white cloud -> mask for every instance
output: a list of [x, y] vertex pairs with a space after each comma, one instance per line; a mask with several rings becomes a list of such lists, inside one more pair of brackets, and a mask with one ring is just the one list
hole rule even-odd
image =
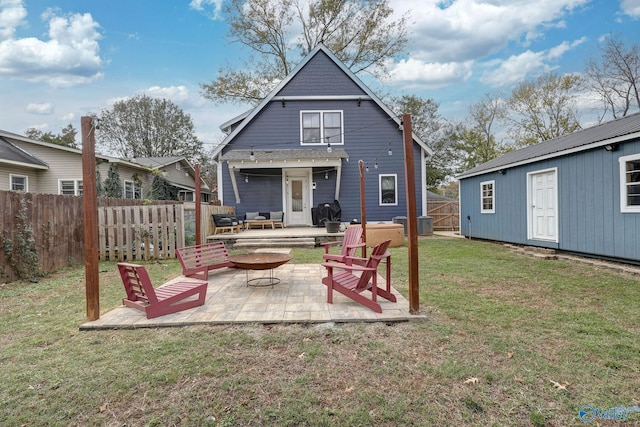
[[496, 60], [485, 64], [489, 69], [482, 74], [480, 80], [484, 83], [494, 87], [506, 87], [521, 81], [526, 80], [527, 76], [544, 73], [554, 69], [553, 61], [561, 58], [564, 53], [586, 41], [585, 37], [572, 42], [564, 42], [545, 51], [535, 52], [528, 50], [520, 54], [512, 56], [503, 61]]
[[26, 112], [34, 114], [51, 114], [54, 110], [54, 106], [50, 103], [29, 103], [26, 108]]
[[0, 40], [4, 40], [12, 37], [17, 27], [25, 24], [24, 18], [27, 16], [26, 10], [21, 0], [0, 0]]
[[58, 117], [58, 120], [66, 122], [73, 122], [73, 121], [75, 118], [75, 114], [73, 113], [69, 113]]
[[468, 61], [461, 63], [452, 62], [446, 63], [428, 63], [420, 61], [416, 59], [411, 58], [407, 60], [402, 60], [391, 67], [392, 76], [390, 80], [392, 84], [399, 85], [407, 85], [411, 87], [419, 87], [432, 89], [443, 87], [454, 82], [458, 82], [466, 80], [471, 76], [472, 61]]
[[192, 0], [189, 5], [193, 9], [198, 11], [206, 15], [215, 20], [220, 19], [221, 15], [223, 0]]
[[[100, 26], [89, 13], [64, 16], [57, 16], [54, 11], [50, 10], [42, 16], [48, 21], [49, 27], [48, 35], [49, 39], [45, 41], [34, 37], [18, 38], [13, 37], [15, 27], [0, 27], [0, 31], [4, 28], [4, 33], [12, 36], [0, 41], [0, 78], [2, 76], [34, 82], [45, 82], [54, 87], [67, 87], [91, 82], [102, 77], [101, 67], [102, 63], [98, 41], [101, 37], [98, 31]], [[23, 5], [13, 0], [9, 2], [15, 8]], [[15, 19], [5, 19], [5, 26], [9, 22], [16, 23]], [[5, 0], [2, 0], [2, 13], [5, 13]]]
[[640, 18], [640, 0], [622, 0], [620, 6], [624, 13], [634, 18]]
[[459, 0], [443, 2], [436, 0], [398, 0], [392, 4], [397, 15], [411, 10], [410, 19], [415, 23], [412, 27], [412, 44], [410, 48], [413, 57], [426, 62], [447, 63], [453, 61], [475, 60], [497, 52], [514, 42], [525, 46], [542, 35], [544, 29], [551, 27], [562, 27], [565, 23], [562, 18], [573, 9], [588, 3], [592, 0], [491, 0]]
[[182, 86], [171, 86], [167, 87], [153, 86], [144, 91], [150, 96], [160, 98], [166, 98], [171, 100], [176, 103], [178, 102], [187, 100], [190, 96], [189, 91], [186, 87], [181, 85]]

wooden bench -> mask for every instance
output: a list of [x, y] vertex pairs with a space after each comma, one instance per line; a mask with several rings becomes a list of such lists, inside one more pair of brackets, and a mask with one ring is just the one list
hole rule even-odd
[[195, 277], [204, 280], [208, 280], [208, 271], [226, 267], [235, 267], [228, 259], [228, 251], [223, 241], [216, 241], [204, 244], [176, 249], [176, 254], [181, 264], [183, 271], [183, 275], [187, 277]]
[[155, 289], [144, 266], [127, 263], [117, 263], [118, 268], [127, 296], [122, 300], [123, 305], [143, 311], [149, 319], [203, 305], [205, 301], [208, 283], [201, 281], [181, 281], [168, 284]]

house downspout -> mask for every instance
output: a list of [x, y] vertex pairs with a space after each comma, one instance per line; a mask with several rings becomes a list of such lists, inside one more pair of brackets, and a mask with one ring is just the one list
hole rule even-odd
[[336, 182], [335, 195], [334, 200], [339, 200], [340, 191], [341, 177], [342, 163], [342, 159], [340, 159], [340, 163], [336, 168]]

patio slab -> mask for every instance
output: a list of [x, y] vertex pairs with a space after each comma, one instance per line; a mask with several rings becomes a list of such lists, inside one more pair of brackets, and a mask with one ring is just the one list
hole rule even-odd
[[[132, 308], [121, 306], [102, 314], [99, 320], [82, 323], [80, 330], [124, 329], [170, 327], [206, 324], [232, 324], [255, 323], [269, 324], [278, 323], [373, 322], [401, 322], [413, 320], [424, 320], [425, 316], [410, 314], [408, 301], [392, 287], [392, 291], [398, 300], [397, 304], [382, 298], [377, 299], [382, 307], [382, 313], [376, 313], [369, 309], [334, 291], [334, 304], [327, 304], [327, 287], [320, 282], [326, 270], [321, 266], [314, 264], [289, 264], [281, 265], [272, 273], [282, 281], [277, 285], [264, 287], [248, 287], [246, 283], [246, 274], [245, 270], [226, 268], [210, 272], [206, 301], [202, 306], [148, 320], [143, 312]], [[248, 271], [249, 278], [268, 276], [269, 271]], [[378, 283], [384, 283], [384, 279], [379, 276]], [[185, 279], [179, 277], [174, 280]]]

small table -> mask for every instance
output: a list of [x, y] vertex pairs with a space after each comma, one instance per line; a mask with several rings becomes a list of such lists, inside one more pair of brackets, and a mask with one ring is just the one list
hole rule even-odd
[[246, 220], [245, 223], [245, 227], [246, 229], [250, 229], [255, 225], [260, 226], [264, 230], [266, 225], [271, 227], [271, 229], [275, 229], [275, 222], [271, 220], [265, 219], [260, 219], [256, 220]]
[[[234, 255], [228, 256], [228, 261], [234, 264], [237, 268], [246, 270], [247, 286], [271, 286], [280, 283], [280, 279], [273, 276], [273, 269], [274, 269], [286, 263], [292, 259], [291, 254], [263, 252], [261, 253], [253, 253]], [[248, 279], [248, 270], [266, 270], [270, 270], [269, 277], [264, 277]]]

